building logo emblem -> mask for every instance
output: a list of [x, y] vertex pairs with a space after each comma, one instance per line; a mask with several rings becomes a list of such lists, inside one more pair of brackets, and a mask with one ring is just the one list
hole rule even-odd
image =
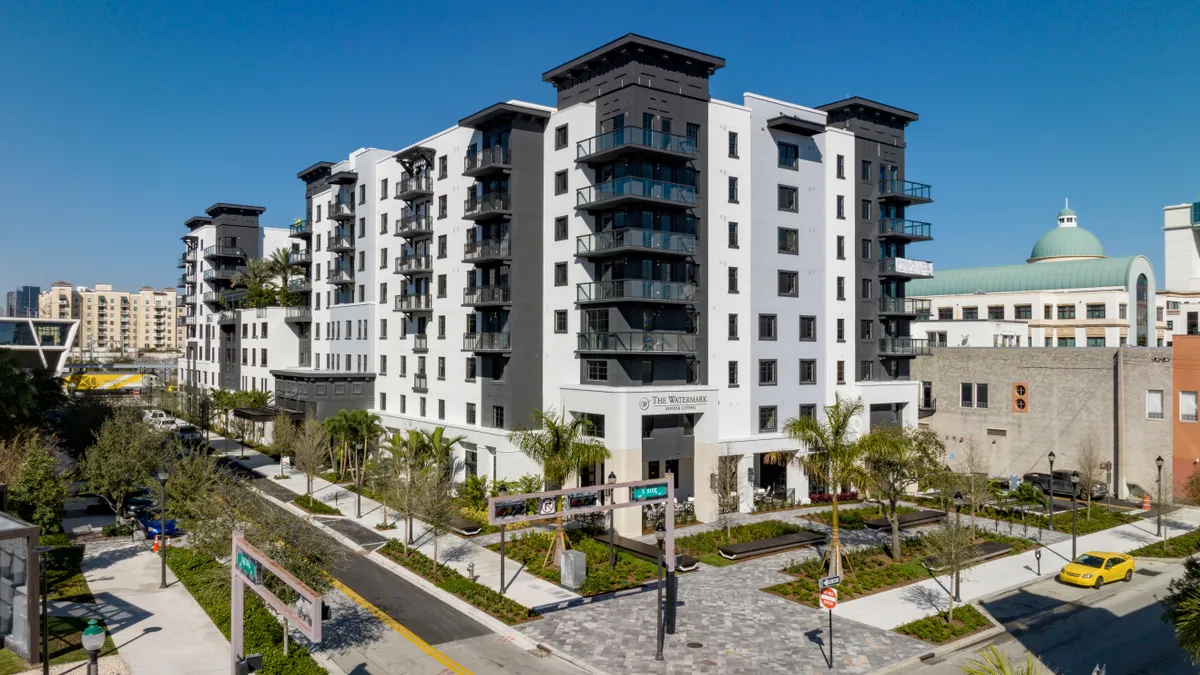
[[640, 401], [640, 409], [644, 411], [649, 409], [650, 405], [650, 400], [647, 398], [642, 398]]

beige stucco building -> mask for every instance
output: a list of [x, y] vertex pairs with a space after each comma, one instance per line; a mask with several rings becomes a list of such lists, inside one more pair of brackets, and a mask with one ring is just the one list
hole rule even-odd
[[94, 287], [75, 286], [61, 280], [42, 293], [39, 302], [39, 313], [42, 317], [60, 319], [78, 319], [80, 323], [74, 349], [75, 353], [87, 356], [100, 356], [135, 353], [141, 351], [180, 351], [184, 342], [184, 328], [180, 323], [184, 307], [178, 300], [175, 289], [157, 289], [146, 286], [134, 292], [115, 291], [110, 284], [98, 284]]

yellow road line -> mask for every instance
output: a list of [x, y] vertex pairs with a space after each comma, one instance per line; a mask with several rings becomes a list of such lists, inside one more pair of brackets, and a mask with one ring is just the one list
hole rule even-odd
[[427, 643], [408, 629], [338, 580], [331, 578], [332, 585], [365, 609], [371, 613], [451, 671], [460, 675], [471, 675], [473, 674]]

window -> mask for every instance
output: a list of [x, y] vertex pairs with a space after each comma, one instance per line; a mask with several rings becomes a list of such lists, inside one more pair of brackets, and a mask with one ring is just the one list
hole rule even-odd
[[861, 200], [860, 209], [860, 218], [864, 220], [871, 220], [871, 212], [872, 202], [869, 200]]
[[739, 387], [739, 370], [737, 361], [728, 361], [728, 386], [733, 387]]
[[978, 320], [978, 307], [962, 307], [962, 320]]
[[1014, 307], [1015, 319], [1022, 320], [1032, 320], [1032, 305], [1018, 305]]
[[1163, 390], [1147, 390], [1146, 407], [1147, 418], [1152, 419], [1164, 419], [1163, 400]]
[[444, 219], [448, 217], [447, 196], [445, 195], [440, 195], [438, 198], [438, 219]]
[[790, 228], [781, 228], [778, 228], [778, 250], [780, 253], [793, 254], [798, 254], [798, 230]]
[[844, 155], [836, 155], [836, 177], [839, 179], [845, 179], [845, 159]]
[[759, 406], [759, 432], [773, 432], [777, 431], [777, 410], [776, 406]]
[[568, 144], [568, 125], [563, 125], [555, 128], [555, 149], [558, 150], [566, 148]]
[[836, 217], [839, 219], [845, 219], [845, 197], [839, 194], [836, 198]]
[[1076, 347], [1076, 341], [1074, 337], [1058, 337], [1058, 347]]
[[861, 160], [860, 175], [861, 180], [868, 181], [871, 179], [871, 162], [867, 160]]
[[870, 360], [864, 360], [860, 362], [859, 379], [861, 381], [869, 381], [873, 380], [874, 362]]
[[406, 377], [406, 368], [407, 360], [405, 355], [400, 355], [400, 365], [398, 373], [399, 377]]
[[1057, 305], [1057, 316], [1059, 320], [1068, 319], [1075, 319], [1076, 317], [1074, 305]]
[[1051, 320], [1053, 317], [1053, 305], [1044, 305], [1043, 310], [1044, 308], [1043, 314], [1045, 320]]
[[1162, 307], [1156, 307], [1156, 321], [1163, 321], [1164, 316], [1163, 311], [1164, 311]]
[[865, 300], [869, 300], [872, 296], [872, 288], [873, 284], [871, 279], [861, 279], [860, 288], [860, 299]]
[[868, 239], [862, 239], [860, 243], [860, 256], [862, 260], [872, 260], [871, 250], [872, 252], [872, 240]]
[[815, 384], [817, 377], [817, 368], [815, 360], [807, 360], [803, 359], [799, 361], [799, 384]]
[[778, 145], [778, 166], [782, 168], [792, 169], [794, 170], [798, 169], [798, 146], [794, 144], [781, 142]]
[[1044, 346], [1047, 347], [1053, 347], [1053, 337], [1047, 336], [1044, 341]]
[[[1086, 307], [1086, 317], [1089, 319], [1102, 319], [1106, 318], [1106, 305], [1102, 304], [1088, 304]], [[1160, 316], [1158, 320], [1162, 320]]]
[[387, 396], [385, 392], [380, 392], [380, 410], [387, 410]]
[[496, 428], [504, 428], [505, 422], [504, 408], [501, 406], [492, 405], [492, 426]]
[[564, 261], [559, 263], [555, 263], [554, 272], [555, 286], [567, 286], [567, 265]]
[[816, 341], [816, 316], [799, 316], [799, 341]]
[[400, 399], [400, 413], [403, 414], [406, 412], [406, 396], [401, 394]]
[[871, 340], [872, 338], [873, 320], [870, 319], [860, 320], [860, 340]]
[[476, 358], [473, 356], [467, 356], [465, 362], [465, 371], [466, 375], [465, 379], [468, 381], [475, 381], [477, 376], [476, 367]]
[[445, 339], [446, 335], [446, 330], [445, 315], [439, 315], [437, 318], [437, 339]]
[[1005, 310], [1004, 306], [988, 306], [988, 320], [1005, 320]]
[[384, 178], [380, 180], [380, 199], [383, 200], [388, 198], [388, 178]]
[[845, 360], [840, 360], [836, 362], [836, 376], [838, 384], [845, 384]]
[[438, 420], [445, 420], [445, 399], [438, 399]]
[[438, 158], [438, 180], [446, 179], [448, 176], [448, 159], [446, 155], [443, 155]]
[[467, 402], [466, 405], [466, 423], [473, 426], [476, 422], [476, 407], [474, 403]]
[[1087, 342], [1086, 343], [1087, 347], [1106, 347], [1106, 341], [1105, 337], [1102, 336], [1098, 337], [1086, 337]]
[[388, 252], [388, 248], [381, 248], [379, 255], [379, 269], [385, 269], [387, 265]]
[[738, 222], [729, 222], [728, 243], [728, 248], [739, 248], [738, 235]]
[[1197, 422], [1197, 392], [1192, 392], [1180, 391], [1180, 420], [1187, 422]]
[[769, 314], [759, 314], [759, 340], [777, 340], [777, 320], [775, 315]]
[[843, 302], [846, 298], [845, 291], [845, 278], [840, 276], [836, 278], [836, 299]]
[[589, 381], [598, 381], [602, 382], [608, 380], [608, 362], [604, 360], [587, 360], [585, 363], [585, 379]]
[[566, 333], [567, 329], [568, 319], [566, 310], [555, 310], [554, 315], [555, 322], [554, 324], [556, 333]]
[[357, 271], [365, 271], [366, 267], [365, 262], [365, 251], [358, 251], [358, 260]]
[[1174, 322], [1173, 320], [1169, 320], [1166, 322], [1167, 326], [1167, 330], [1169, 331], [1173, 331], [1173, 326]]
[[447, 297], [447, 275], [442, 274], [437, 276], [437, 297], [442, 298]]
[[738, 293], [738, 270], [735, 266], [728, 269], [728, 293]]
[[554, 235], [556, 241], [566, 240], [568, 237], [568, 230], [567, 219], [565, 216], [555, 217], [554, 226]]
[[446, 362], [445, 357], [440, 357], [439, 355], [437, 362], [437, 380], [444, 380], [445, 378]]
[[379, 355], [379, 375], [387, 375], [387, 355]]
[[780, 296], [789, 297], [798, 297], [798, 272], [788, 271], [778, 271], [778, 292]]
[[728, 338], [731, 340], [735, 340], [739, 339], [738, 330], [738, 314], [728, 314]]
[[728, 152], [730, 158], [738, 158], [738, 133], [734, 132], [728, 132]]
[[836, 324], [836, 338], [838, 342], [845, 342], [845, 318], [838, 318]]
[[1123, 320], [1127, 319], [1127, 304], [1121, 303], [1119, 306], [1119, 319]]
[[988, 408], [988, 385], [986, 384], [980, 383], [975, 385], [975, 407], [980, 408]]
[[845, 237], [839, 234], [836, 238], [836, 258], [839, 260], [845, 260]]
[[366, 184], [361, 184], [358, 188], [358, 204], [365, 204], [366, 198]]
[[579, 413], [578, 417], [583, 423], [584, 434], [596, 438], [604, 438], [605, 434], [605, 416], [602, 414], [586, 413]]
[[564, 170], [555, 173], [554, 178], [555, 194], [558, 195], [565, 194], [568, 189], [567, 172]]
[[731, 203], [738, 203], [738, 179], [735, 177], [728, 177], [728, 201]]
[[386, 340], [387, 336], [387, 319], [380, 319], [379, 339]]
[[759, 360], [759, 385], [764, 386], [773, 386], [777, 384], [777, 364], [776, 360], [770, 359]]
[[960, 403], [961, 407], [974, 407], [974, 386], [970, 383], [960, 383], [961, 398]]

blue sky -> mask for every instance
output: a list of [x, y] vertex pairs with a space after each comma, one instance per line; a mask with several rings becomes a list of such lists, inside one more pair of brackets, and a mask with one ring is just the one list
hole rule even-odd
[[0, 92], [0, 196], [0, 290], [61, 280], [88, 285], [106, 281], [124, 289], [174, 285], [184, 220], [218, 201], [264, 205], [264, 224], [286, 225], [303, 211], [303, 186], [294, 174], [317, 160], [339, 160], [358, 147], [400, 148], [496, 101], [513, 98], [553, 105], [554, 93], [540, 73], [629, 31], [725, 57], [728, 65], [711, 81], [714, 97], [737, 101], [747, 91], [814, 106], [855, 94], [918, 112], [922, 119], [909, 128], [908, 178], [933, 185], [935, 202], [911, 216], [933, 222], [936, 240], [912, 249], [942, 268], [1021, 262], [1069, 196], [1083, 226], [1098, 234], [1110, 255], [1147, 254], [1162, 277], [1162, 206], [1194, 201], [1200, 191], [1199, 68], [1200, 2], [1000, 3], [928, 2], [924, 3], [706, 2], [599, 6], [582, 3], [297, 2], [12, 2], [0, 6]]

